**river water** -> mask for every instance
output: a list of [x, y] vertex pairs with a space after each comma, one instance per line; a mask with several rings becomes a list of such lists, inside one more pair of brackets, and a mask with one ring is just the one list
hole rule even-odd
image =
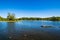
[[[0, 40], [60, 40], [60, 21], [32, 21], [24, 20], [26, 21], [14, 22], [0, 22]], [[51, 26], [53, 27], [49, 28], [50, 27], [46, 28], [41, 27], [42, 25]]]

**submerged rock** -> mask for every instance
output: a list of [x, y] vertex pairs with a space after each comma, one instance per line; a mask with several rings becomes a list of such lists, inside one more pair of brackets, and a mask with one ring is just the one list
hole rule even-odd
[[47, 26], [43, 25], [40, 27], [45, 28], [53, 28], [53, 26]]

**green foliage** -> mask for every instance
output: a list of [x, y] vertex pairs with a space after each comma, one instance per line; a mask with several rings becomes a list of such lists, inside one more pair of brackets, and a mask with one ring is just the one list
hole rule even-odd
[[7, 19], [10, 20], [15, 20], [15, 14], [8, 13]]
[[7, 18], [4, 18], [0, 16], [0, 21], [14, 21], [25, 20], [44, 20], [55, 21], [60, 21], [60, 17], [55, 17], [55, 16], [47, 18], [39, 18], [29, 17], [31, 18], [25, 17], [19, 18], [15, 18], [15, 14], [8, 13]]
[[0, 20], [2, 20], [2, 17], [0, 15]]
[[56, 17], [52, 16], [54, 17], [44, 18], [32, 18], [34, 17], [28, 18], [24, 17], [22, 18], [17, 19], [19, 20], [44, 20], [55, 21], [60, 21], [60, 17]]
[[56, 17], [54, 16], [49, 19], [52, 21], [59, 21], [60, 19], [60, 17]]

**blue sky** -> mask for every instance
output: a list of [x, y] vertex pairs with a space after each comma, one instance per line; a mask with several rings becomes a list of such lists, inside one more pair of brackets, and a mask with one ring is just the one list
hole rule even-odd
[[60, 16], [60, 0], [0, 0], [0, 16], [5, 17], [7, 16], [8, 12], [13, 13], [15, 13], [16, 17], [47, 17], [56, 16]]

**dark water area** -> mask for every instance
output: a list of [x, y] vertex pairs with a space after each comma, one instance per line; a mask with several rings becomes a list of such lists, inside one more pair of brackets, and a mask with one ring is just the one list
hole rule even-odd
[[[26, 21], [14, 22], [0, 22], [0, 40], [60, 40], [60, 21], [56, 22], [58, 21], [32, 21], [24, 20]], [[41, 27], [42, 25], [51, 26], [53, 27], [50, 28], [45, 28]]]

